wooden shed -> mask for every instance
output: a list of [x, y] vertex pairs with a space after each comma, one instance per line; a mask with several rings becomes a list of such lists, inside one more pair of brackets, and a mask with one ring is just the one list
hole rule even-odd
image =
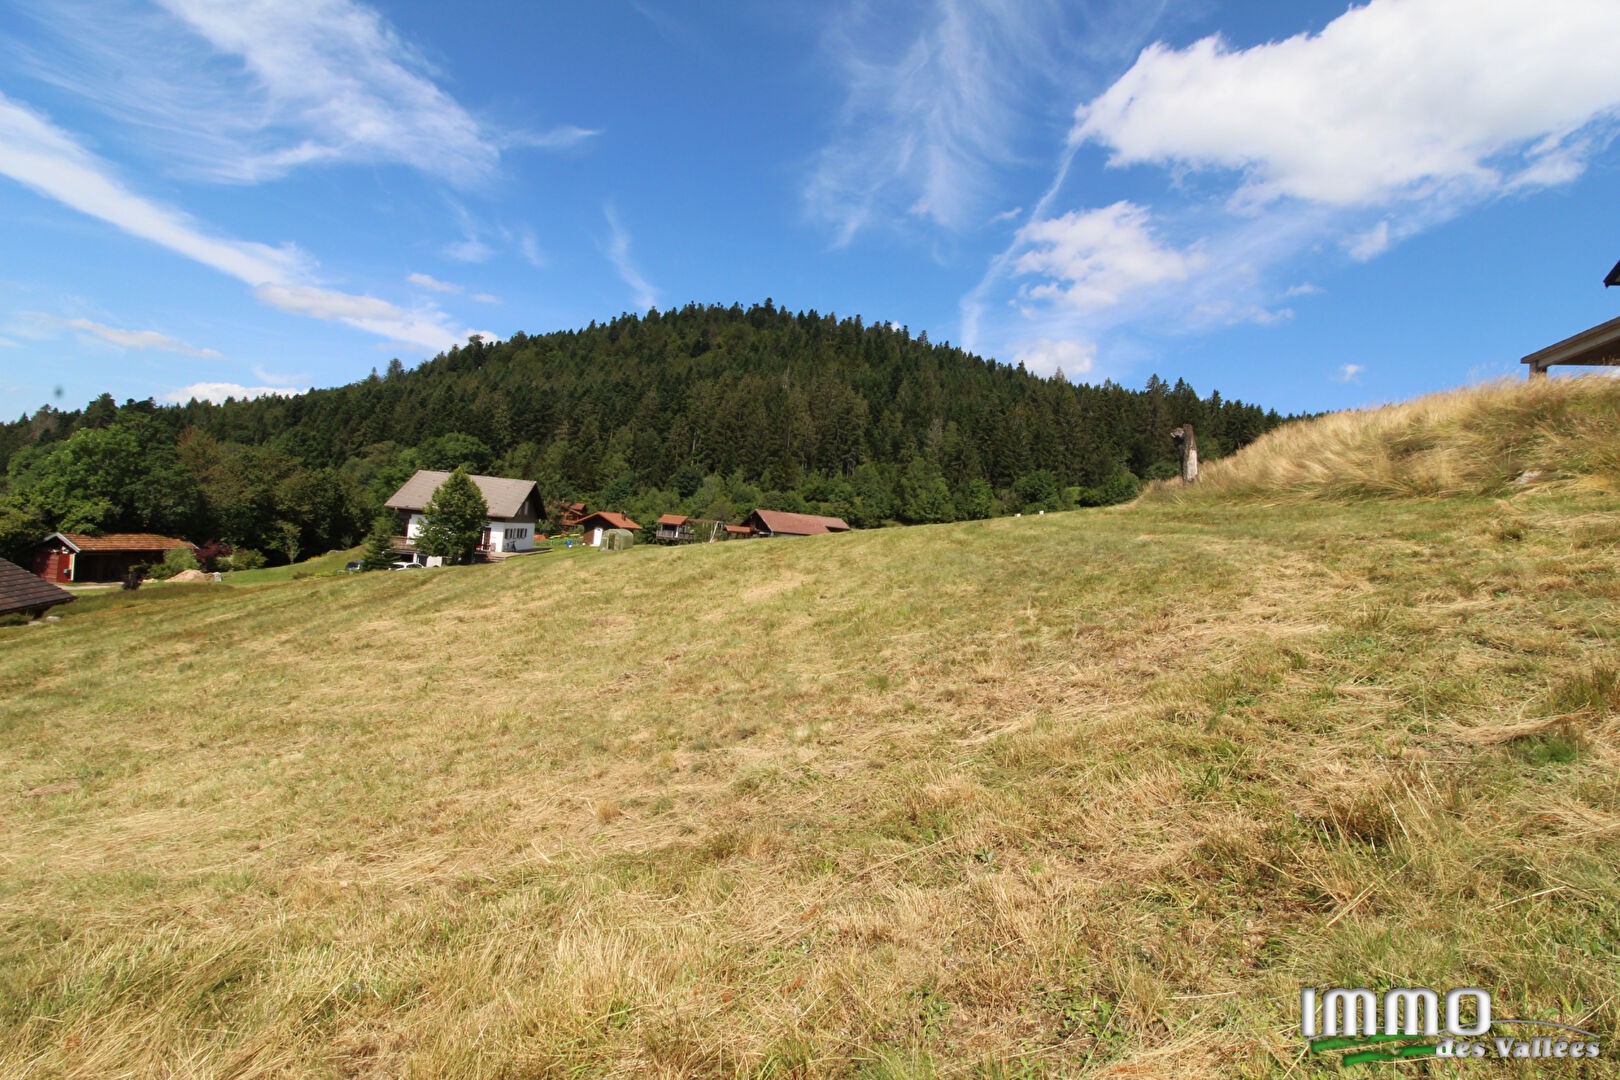
[[117, 533], [98, 536], [57, 532], [42, 541], [35, 548], [33, 572], [39, 577], [52, 582], [120, 582], [135, 566], [147, 566], [161, 562], [168, 551], [175, 548], [194, 549], [194, 545], [182, 539], [142, 533]]
[[0, 558], [0, 615], [22, 613], [37, 617], [50, 607], [70, 602], [75, 599], [73, 594], [6, 560]]
[[744, 521], [758, 536], [806, 536], [848, 531], [852, 529], [842, 518], [757, 509]]

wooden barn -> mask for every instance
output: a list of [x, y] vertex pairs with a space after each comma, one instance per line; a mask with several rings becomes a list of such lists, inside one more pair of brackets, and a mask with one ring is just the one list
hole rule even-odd
[[24, 613], [36, 618], [49, 608], [76, 599], [73, 594], [52, 584], [8, 561], [0, 558], [0, 615]]
[[806, 536], [849, 531], [851, 527], [841, 518], [757, 509], [749, 515], [744, 524], [753, 530], [753, 534], [759, 536]]
[[57, 532], [35, 546], [33, 573], [49, 582], [117, 582], [122, 580], [134, 566], [147, 566], [161, 562], [168, 550], [179, 548], [194, 549], [194, 545], [182, 539], [142, 533], [117, 533], [98, 536]]

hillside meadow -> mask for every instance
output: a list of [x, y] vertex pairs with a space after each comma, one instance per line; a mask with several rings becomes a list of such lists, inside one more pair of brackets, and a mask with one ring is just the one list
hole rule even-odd
[[[1300, 986], [1487, 987], [1499, 1016], [1553, 1020], [1612, 1036], [1620, 1007], [1620, 468], [1620, 384], [1558, 380], [1541, 387], [1499, 387], [1273, 431], [1187, 492], [1163, 487], [1122, 508], [823, 537], [512, 559], [500, 565], [234, 585], [167, 586], [76, 601], [56, 624], [0, 630], [0, 1076], [1286, 1077], [1336, 1072], [1333, 1055], [1308, 1054], [1298, 1029]], [[1560, 1063], [1556, 1076], [1616, 1075], [1610, 1042], [1601, 1060]], [[1463, 1075], [1467, 1066], [1411, 1063], [1404, 1074]], [[1481, 418], [1496, 425], [1479, 468]]]

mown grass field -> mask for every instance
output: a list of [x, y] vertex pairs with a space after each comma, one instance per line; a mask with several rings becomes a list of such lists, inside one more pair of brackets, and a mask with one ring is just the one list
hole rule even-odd
[[[51, 626], [0, 629], [0, 1074], [10, 1076], [987, 1076], [1326, 1076], [1333, 1058], [1306, 1055], [1297, 1027], [1300, 986], [1484, 986], [1497, 1013], [1620, 1032], [1620, 479], [1552, 437], [1546, 424], [1620, 424], [1619, 387], [1510, 391], [1553, 395], [1504, 428], [1501, 472], [1562, 445], [1567, 467], [1523, 486], [1449, 467], [1450, 489], [1402, 499], [1236, 489], [1234, 476], [1278, 451], [1271, 442], [1220, 466], [1198, 493], [1160, 491], [1127, 508], [815, 538], [513, 560], [497, 566], [117, 593], [75, 603]], [[1615, 1075], [1609, 1041], [1603, 1059], [1544, 1067], [1547, 1076]], [[1373, 1065], [1418, 1075], [1471, 1075], [1503, 1065]], [[1414, 450], [1432, 464], [1449, 437], [1441, 424]], [[1378, 459], [1401, 466], [1394, 436]]]

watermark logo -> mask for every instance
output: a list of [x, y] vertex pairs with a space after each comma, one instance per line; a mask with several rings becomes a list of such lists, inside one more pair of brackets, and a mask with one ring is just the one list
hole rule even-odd
[[[1479, 988], [1453, 989], [1442, 995], [1428, 988], [1396, 987], [1380, 995], [1368, 988], [1305, 988], [1300, 997], [1301, 1029], [1312, 1053], [1346, 1051], [1340, 1066], [1411, 1059], [1583, 1059], [1600, 1057], [1601, 1041], [1594, 1032], [1548, 1021], [1494, 1018], [1491, 993]], [[1569, 1034], [1526, 1038], [1496, 1035], [1494, 1028], [1512, 1025], [1536, 1025], [1558, 1029]]]

